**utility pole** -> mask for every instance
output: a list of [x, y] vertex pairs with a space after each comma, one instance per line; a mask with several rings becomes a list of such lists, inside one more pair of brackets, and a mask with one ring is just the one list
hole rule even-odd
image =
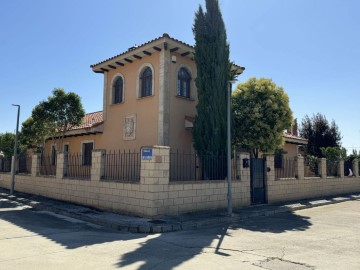
[[228, 191], [227, 195], [228, 203], [227, 212], [229, 217], [233, 216], [232, 215], [232, 181], [231, 168], [232, 170], [231, 161], [231, 103], [232, 83], [236, 82], [234, 80], [230, 81], [229, 80], [229, 85], [227, 103], [227, 173]]
[[12, 167], [12, 178], [10, 194], [13, 195], [14, 191], [15, 183], [15, 173], [17, 157], [17, 153], [18, 137], [19, 120], [20, 112], [20, 105], [12, 104], [12, 106], [14, 106], [18, 107], [17, 115], [16, 132], [15, 141], [13, 158]]

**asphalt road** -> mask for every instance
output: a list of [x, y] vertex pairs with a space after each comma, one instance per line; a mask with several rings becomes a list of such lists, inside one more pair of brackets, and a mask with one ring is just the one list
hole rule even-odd
[[268, 269], [276, 270], [289, 269], [295, 270], [310, 269], [333, 269], [360, 270], [360, 201], [350, 201], [267, 217], [253, 218], [228, 227], [215, 227], [198, 230], [149, 235], [140, 234], [122, 233], [47, 212], [35, 211], [29, 207], [0, 198], [0, 269], [8, 270], [17, 269], [35, 270], [50, 269], [207, 269], [255, 269], [259, 270]]

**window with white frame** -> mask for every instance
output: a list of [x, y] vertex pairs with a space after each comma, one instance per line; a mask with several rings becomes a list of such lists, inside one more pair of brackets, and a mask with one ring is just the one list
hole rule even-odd
[[190, 88], [191, 78], [190, 74], [186, 68], [182, 67], [179, 71], [178, 74], [177, 93], [177, 95], [183, 97], [190, 98]]
[[142, 71], [140, 75], [140, 97], [145, 97], [150, 96], [152, 95], [153, 87], [153, 73], [150, 67], [146, 66]]
[[122, 77], [120, 76], [118, 76], [115, 80], [113, 84], [112, 93], [112, 103], [114, 104], [121, 103], [123, 102], [124, 92], [124, 81]]

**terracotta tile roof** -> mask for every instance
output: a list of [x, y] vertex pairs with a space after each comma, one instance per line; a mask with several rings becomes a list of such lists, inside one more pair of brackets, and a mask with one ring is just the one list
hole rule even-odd
[[140, 47], [142, 47], [153, 42], [160, 40], [160, 39], [165, 37], [182, 44], [191, 48], [191, 49], [195, 49], [194, 48], [193, 46], [179, 40], [171, 37], [166, 33], [165, 33], [161, 36], [156, 38], [142, 44], [135, 47], [132, 47], [130, 48], [126, 51], [102, 61], [97, 63], [90, 66], [92, 68], [100, 64], [104, 63], [108, 61], [116, 58], [123, 55]]
[[83, 123], [78, 126], [75, 126], [70, 129], [70, 130], [74, 130], [86, 128], [94, 127], [102, 123], [103, 123], [103, 112], [101, 111], [96, 112], [90, 113], [85, 115], [82, 122]]
[[[194, 51], [194, 46], [193, 46], [175, 38], [169, 36], [169, 34], [165, 33], [163, 35], [144, 43], [140, 45], [131, 47], [127, 50], [119, 54], [112, 57], [106, 59], [90, 66], [93, 69], [99, 65], [115, 59], [124, 55], [139, 48], [143, 47], [151, 43], [153, 43], [160, 40], [164, 38], [166, 38], [183, 45], [189, 48], [191, 50], [189, 51]], [[239, 74], [246, 69], [245, 68], [240, 66], [233, 63], [232, 68], [232, 69], [237, 71]]]

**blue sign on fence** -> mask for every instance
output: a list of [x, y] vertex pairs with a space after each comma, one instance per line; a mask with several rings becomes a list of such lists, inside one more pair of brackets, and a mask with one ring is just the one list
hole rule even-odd
[[144, 148], [140, 151], [142, 151], [141, 156], [142, 154], [142, 160], [152, 160], [152, 148]]

